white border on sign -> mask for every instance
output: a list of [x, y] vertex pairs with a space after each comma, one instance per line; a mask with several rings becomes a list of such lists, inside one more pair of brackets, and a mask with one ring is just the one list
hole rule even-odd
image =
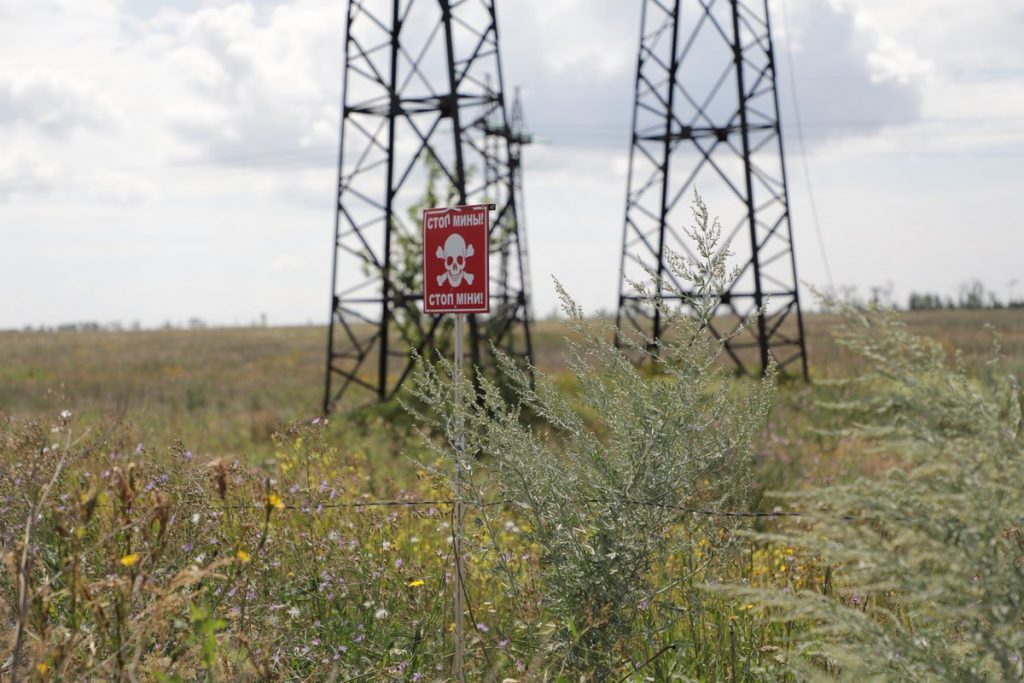
[[[423, 264], [422, 268], [423, 284], [423, 310], [425, 314], [436, 315], [486, 313], [490, 313], [490, 279], [489, 274], [490, 252], [491, 213], [490, 204], [477, 204], [473, 205], [462, 205], [451, 207], [439, 207], [424, 209], [421, 224], [423, 251]], [[463, 209], [482, 209], [486, 217], [484, 225], [484, 264], [485, 268], [484, 273], [485, 288], [484, 293], [485, 302], [482, 307], [470, 308], [455, 308], [433, 309], [428, 308], [427, 297], [427, 283], [426, 260], [428, 256], [426, 252], [426, 219], [428, 215], [433, 215], [465, 210]]]

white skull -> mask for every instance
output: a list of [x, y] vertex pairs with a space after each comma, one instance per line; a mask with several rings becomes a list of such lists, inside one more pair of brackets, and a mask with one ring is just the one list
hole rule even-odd
[[445, 261], [446, 273], [438, 277], [438, 284], [442, 284], [446, 278], [452, 287], [458, 287], [464, 278], [471, 286], [474, 279], [473, 275], [465, 271], [466, 260], [474, 255], [474, 249], [472, 245], [467, 246], [461, 235], [453, 233], [446, 240], [443, 249], [439, 246], [435, 256]]

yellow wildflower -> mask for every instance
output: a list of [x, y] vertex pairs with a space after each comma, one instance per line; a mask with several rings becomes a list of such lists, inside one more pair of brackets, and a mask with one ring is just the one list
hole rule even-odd
[[248, 563], [251, 559], [251, 555], [246, 551], [242, 549], [239, 549], [236, 554], [236, 558], [243, 563]]
[[417, 580], [410, 581], [407, 585], [410, 587], [418, 587], [423, 586], [425, 582], [424, 581], [420, 579], [415, 579]]
[[271, 493], [268, 495], [267, 502], [268, 506], [279, 510], [284, 509], [284, 502], [281, 496], [276, 493]]
[[136, 553], [132, 553], [124, 556], [120, 558], [119, 563], [123, 566], [127, 567], [131, 567], [135, 565], [139, 560], [139, 555]]
[[49, 665], [44, 662], [40, 662], [42, 663], [37, 664], [35, 668], [40, 674], [45, 675], [49, 669]]

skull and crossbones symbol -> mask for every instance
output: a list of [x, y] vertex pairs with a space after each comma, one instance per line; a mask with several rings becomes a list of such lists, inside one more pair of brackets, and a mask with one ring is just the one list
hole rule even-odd
[[473, 245], [467, 245], [462, 236], [454, 232], [446, 240], [443, 247], [437, 247], [436, 257], [444, 260], [446, 272], [437, 277], [437, 284], [441, 285], [447, 280], [451, 287], [456, 288], [465, 280], [469, 285], [473, 285], [474, 275], [465, 270], [467, 260], [475, 254]]

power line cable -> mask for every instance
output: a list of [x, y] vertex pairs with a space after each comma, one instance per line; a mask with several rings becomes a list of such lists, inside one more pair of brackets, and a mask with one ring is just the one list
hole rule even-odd
[[[1024, 127], [1019, 116], [932, 117], [915, 119], [896, 119], [868, 118], [852, 120], [830, 120], [810, 121], [801, 119], [794, 84], [791, 88], [797, 123], [793, 126], [783, 124], [783, 129], [791, 129], [797, 134], [801, 144], [801, 157], [806, 170], [805, 148], [808, 137], [829, 137], [829, 131], [879, 128], [901, 127], [901, 138], [922, 137], [932, 141], [936, 136], [936, 132], [920, 129], [926, 126], [957, 124], [956, 136], [962, 138], [993, 138], [993, 142], [1003, 142], [1005, 135], [1024, 135]], [[170, 160], [153, 164], [133, 164], [94, 169], [111, 173], [157, 173], [211, 169], [234, 171], [266, 170], [289, 167], [328, 168], [333, 147], [325, 146], [267, 149], [182, 160]], [[535, 126], [542, 131], [547, 131], [547, 135], [535, 136], [534, 141], [541, 144], [579, 144], [620, 142], [622, 124], [609, 122], [574, 122], [548, 119]], [[46, 180], [28, 178], [0, 177], [0, 192], [29, 192], [67, 188], [74, 185], [60, 179]], [[959, 156], [971, 158], [1020, 158], [1021, 154], [1003, 149], [996, 153], [966, 149], [950, 151], [920, 152], [931, 156]], [[817, 134], [808, 136], [808, 129], [819, 130]], [[790, 83], [794, 80], [792, 67], [789, 74]], [[972, 130], [964, 130], [964, 126], [977, 126]]]
[[835, 286], [821, 228], [820, 219], [812, 183], [807, 156], [802, 120], [797, 93], [789, 16], [787, 0], [780, 0], [783, 12], [783, 19], [785, 31], [784, 39], [786, 48], [788, 63], [788, 79], [790, 83], [790, 93], [794, 110], [795, 128], [799, 145], [799, 154], [802, 164], [812, 216], [820, 253], [825, 270], [830, 289], [834, 290]]

